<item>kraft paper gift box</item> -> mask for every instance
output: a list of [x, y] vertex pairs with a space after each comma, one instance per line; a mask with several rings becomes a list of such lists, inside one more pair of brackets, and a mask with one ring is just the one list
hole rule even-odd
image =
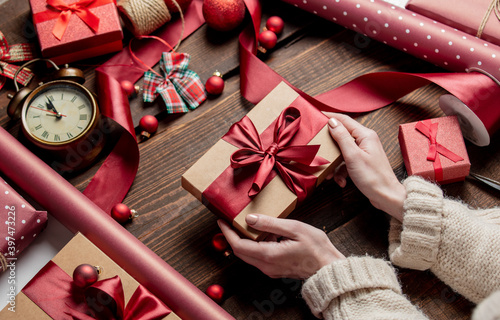
[[[140, 284], [116, 264], [85, 237], [78, 232], [61, 250], [35, 277], [41, 276], [45, 277], [52, 275], [47, 267], [56, 265], [57, 271], [61, 271], [71, 277], [75, 268], [81, 264], [89, 264], [93, 266], [99, 266], [102, 270], [98, 280], [103, 280], [117, 276], [120, 278], [125, 300], [125, 306], [129, 303], [133, 294]], [[34, 319], [43, 320], [52, 318], [30, 299], [30, 292], [23, 292], [29, 284], [15, 298], [15, 304], [8, 304], [0, 313], [0, 318], [5, 320], [12, 319]], [[73, 286], [69, 293], [63, 295], [59, 292], [42, 292], [42, 296], [49, 300], [58, 300], [71, 294], [76, 295]], [[181, 319], [175, 313], [171, 312], [161, 319], [166, 320], [177, 320]], [[59, 279], [50, 279], [48, 282], [61, 283], [63, 287], [65, 283]], [[73, 319], [69, 314], [66, 319]], [[36, 289], [40, 290], [41, 284]]]
[[449, 116], [432, 119], [399, 125], [399, 141], [405, 165], [409, 175], [418, 175], [430, 180], [443, 184], [455, 182], [464, 180], [469, 173], [470, 167], [470, 163], [466, 148], [458, 120], [456, 116]]
[[[111, 0], [29, 0], [42, 55], [45, 58], [49, 58], [59, 65], [118, 51], [123, 48], [122, 41], [123, 35], [118, 13], [115, 2]], [[94, 19], [84, 21], [79, 14], [64, 10], [63, 6], [79, 5], [83, 10], [87, 10], [87, 15], [92, 15]], [[65, 15], [69, 15], [67, 25], [60, 24], [60, 18]], [[59, 10], [54, 8], [57, 3]], [[49, 3], [55, 5], [50, 7]]]
[[[251, 187], [255, 192], [252, 182], [260, 168], [259, 163], [243, 167], [231, 168], [231, 157], [237, 150], [240, 156], [247, 153], [241, 146], [236, 146], [226, 140], [228, 134], [242, 129], [233, 124], [226, 135], [210, 149], [189, 169], [182, 175], [182, 186], [216, 214], [230, 222], [239, 232], [252, 239], [261, 239], [264, 235], [249, 227], [245, 222], [245, 215], [252, 213], [259, 213], [283, 218], [290, 214], [301, 200], [304, 195], [299, 192], [294, 193], [285, 183], [282, 177], [276, 173], [278, 165], [274, 167], [261, 189], [256, 195], [249, 192]], [[328, 118], [300, 96], [292, 89], [284, 83], [280, 83], [239, 122], [243, 126], [248, 126], [247, 120], [251, 120], [262, 141], [262, 151], [269, 151], [272, 142], [276, 122], [282, 118], [282, 112], [286, 109], [288, 113], [296, 107], [300, 112], [300, 127], [296, 136], [287, 145], [314, 145], [319, 146], [316, 156], [324, 158], [329, 163], [316, 167], [297, 165], [301, 170], [308, 171], [307, 175], [310, 179], [311, 189], [307, 197], [341, 161], [340, 151], [329, 134], [327, 124]]]
[[[410, 0], [406, 6], [407, 9], [450, 26], [467, 33], [500, 46], [500, 21], [497, 17], [494, 10], [489, 11], [491, 0], [478, 0], [474, 1], [466, 0], [459, 1], [453, 0], [443, 0], [439, 1], [425, 0]], [[478, 31], [483, 23], [484, 19], [484, 26], [480, 35], [478, 35]]]
[[0, 272], [6, 270], [10, 261], [15, 261], [19, 255], [45, 228], [47, 224], [47, 212], [37, 210], [10, 186], [7, 182], [0, 178], [0, 221], [2, 221], [0, 229]]

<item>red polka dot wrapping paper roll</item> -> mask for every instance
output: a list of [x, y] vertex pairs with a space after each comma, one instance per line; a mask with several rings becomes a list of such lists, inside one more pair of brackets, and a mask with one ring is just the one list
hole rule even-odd
[[[285, 2], [364, 35], [441, 67], [454, 72], [479, 72], [485, 74], [498, 84], [500, 77], [500, 47], [496, 45], [454, 28], [399, 6], [380, 0], [282, 0]], [[458, 100], [448, 97], [440, 101], [440, 105], [446, 115], [457, 115], [461, 124], [463, 134], [467, 139], [480, 146], [487, 146], [490, 142], [490, 136], [499, 129], [500, 115], [497, 108], [493, 108], [474, 105], [465, 105]]]
[[500, 47], [406, 9], [391, 4], [381, 0], [293, 0], [284, 0], [284, 1], [321, 17], [391, 46], [395, 48], [413, 55], [418, 58], [428, 61], [451, 71], [464, 72], [473, 67], [483, 69], [500, 80]]
[[9, 262], [16, 260], [19, 255], [45, 228], [47, 223], [47, 212], [37, 210], [12, 188], [7, 182], [0, 178], [0, 267], [0, 271], [4, 271], [8, 269]]

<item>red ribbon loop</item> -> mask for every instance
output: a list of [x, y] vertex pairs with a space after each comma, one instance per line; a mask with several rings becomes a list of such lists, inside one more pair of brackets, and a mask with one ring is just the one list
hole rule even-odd
[[98, 30], [100, 19], [89, 10], [88, 6], [92, 4], [96, 0], [81, 0], [75, 3], [68, 5], [62, 0], [47, 0], [47, 4], [52, 8], [60, 12], [60, 13], [54, 26], [53, 31], [54, 36], [59, 40], [61, 40], [68, 26], [71, 15], [75, 13], [95, 34]]
[[439, 158], [438, 153], [455, 162], [462, 161], [464, 159], [443, 146], [439, 143], [437, 141], [438, 123], [431, 123], [430, 120], [426, 120], [417, 122], [415, 129], [421, 133], [429, 139], [429, 149], [427, 155], [427, 160], [432, 161], [433, 163], [436, 181], [443, 181], [443, 169]]
[[273, 141], [266, 149], [263, 145], [257, 130], [250, 119], [246, 116], [232, 126], [222, 139], [240, 148], [231, 155], [231, 167], [237, 168], [260, 163], [248, 196], [254, 196], [260, 192], [273, 168], [276, 168], [279, 174], [289, 189], [297, 195], [299, 201], [303, 200], [315, 185], [316, 177], [307, 173], [299, 168], [297, 164], [313, 167], [324, 165], [330, 162], [317, 155], [320, 145], [289, 145], [300, 128], [301, 116], [300, 111], [294, 107], [288, 107], [281, 113], [276, 122], [274, 130]]

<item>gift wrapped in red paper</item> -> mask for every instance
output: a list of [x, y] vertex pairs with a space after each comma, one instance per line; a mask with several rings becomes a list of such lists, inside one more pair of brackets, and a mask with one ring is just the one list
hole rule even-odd
[[[65, 247], [36, 274], [15, 298], [15, 303], [9, 303], [0, 313], [0, 319], [142, 319], [181, 320], [178, 316], [173, 312], [166, 305], [153, 295], [81, 234], [77, 233]], [[94, 267], [99, 267], [100, 272], [95, 283], [88, 282], [87, 288], [76, 285], [74, 278], [74, 270], [83, 263]], [[81, 274], [86, 279], [90, 279], [89, 272]]]
[[214, 212], [231, 223], [237, 229], [250, 238], [259, 239], [263, 235], [248, 227], [245, 221], [245, 215], [252, 213], [261, 213], [276, 217], [285, 217], [302, 201], [311, 194], [314, 189], [341, 161], [340, 152], [330, 135], [327, 126], [328, 118], [284, 83], [280, 84], [260, 102], [240, 121], [232, 125], [228, 132], [200, 159], [182, 176], [182, 186]]
[[0, 177], [0, 202], [1, 208], [0, 217], [0, 271], [5, 271], [8, 267], [10, 261], [15, 261], [20, 253], [34, 240], [36, 236], [40, 234], [46, 226], [47, 222], [47, 211], [38, 211]]
[[[475, 36], [495, 44], [500, 45], [500, 18], [497, 14], [491, 0], [482, 0], [470, 1], [464, 0], [460, 1], [446, 0], [437, 1], [427, 0], [410, 0], [405, 7], [410, 10]], [[495, 0], [493, 4], [498, 5]]]
[[406, 168], [409, 175], [418, 175], [436, 182], [443, 184], [455, 182], [464, 180], [469, 173], [470, 167], [470, 163], [458, 120], [455, 116], [449, 116], [426, 120], [404, 124], [399, 125], [399, 141]]
[[121, 50], [123, 35], [117, 10], [114, 0], [29, 0], [40, 45], [42, 56], [51, 59], [57, 64], [62, 64], [93, 57]]

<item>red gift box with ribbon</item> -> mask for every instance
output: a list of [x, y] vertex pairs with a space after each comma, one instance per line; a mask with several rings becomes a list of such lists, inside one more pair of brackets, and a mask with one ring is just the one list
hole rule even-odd
[[[157, 298], [135, 280], [81, 234], [77, 233], [71, 241], [50, 261], [35, 276], [22, 290], [16, 297], [15, 304], [8, 304], [0, 313], [0, 319], [79, 319], [83, 320], [92, 319], [154, 319], [179, 320], [179, 317]], [[97, 282], [85, 288], [80, 288], [73, 283], [73, 271], [81, 264], [89, 264], [93, 266], [97, 266], [101, 269]]]
[[121, 50], [123, 46], [122, 41], [123, 35], [117, 10], [114, 0], [29, 0], [40, 46], [42, 56], [51, 59], [57, 64], [62, 64], [93, 57]]
[[15, 266], [17, 258], [22, 251], [44, 230], [47, 224], [47, 212], [43, 211], [37, 210], [10, 186], [4, 180], [0, 178], [0, 221], [2, 221], [0, 229], [0, 272], [7, 270], [11, 265]]
[[284, 83], [280, 83], [240, 121], [232, 125], [224, 136], [182, 176], [182, 186], [216, 214], [230, 222], [238, 230], [251, 239], [259, 239], [264, 235], [249, 227], [245, 222], [245, 215], [252, 213], [260, 213], [276, 217], [285, 217], [312, 193], [315, 188], [341, 161], [340, 151], [329, 134], [327, 124], [328, 118]]
[[458, 120], [456, 116], [448, 116], [439, 118], [425, 120], [406, 124], [401, 124], [399, 128], [399, 141], [405, 165], [409, 175], [418, 175], [430, 180], [443, 184], [455, 182], [464, 180], [469, 173], [471, 166]]
[[500, 20], [499, 9], [500, 3], [496, 0], [482, 0], [470, 1], [442, 0], [438, 1], [426, 0], [411, 0], [407, 3], [406, 8], [417, 13], [445, 24], [467, 33], [500, 46]]

